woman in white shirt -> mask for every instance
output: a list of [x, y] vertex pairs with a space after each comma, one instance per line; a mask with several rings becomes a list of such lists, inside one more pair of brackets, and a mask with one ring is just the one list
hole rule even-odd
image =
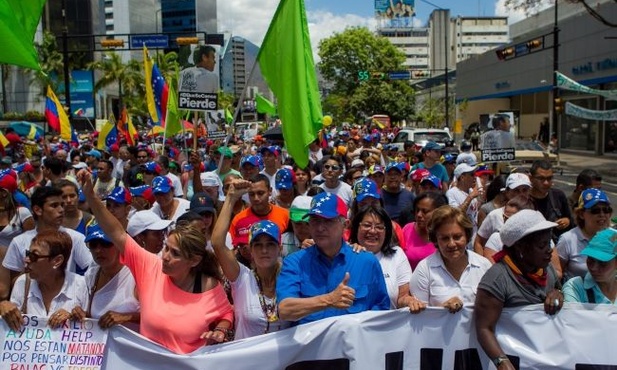
[[[138, 323], [140, 306], [136, 296], [135, 281], [129, 269], [120, 263], [120, 255], [118, 250], [100, 228], [98, 224], [88, 227], [85, 241], [93, 257], [95, 264], [91, 265], [85, 274], [85, 278], [89, 294], [89, 300], [87, 306], [76, 306], [72, 311], [73, 319], [80, 320], [87, 318], [98, 319], [100, 328], [105, 329], [118, 324]], [[133, 329], [138, 329], [138, 325], [128, 325]]]
[[432, 306], [444, 307], [452, 313], [460, 311], [465, 304], [474, 304], [478, 283], [492, 264], [485, 258], [465, 248], [472, 236], [473, 224], [460, 209], [447, 205], [438, 208], [433, 213], [429, 225], [429, 238], [437, 247], [437, 251], [419, 263], [411, 278], [411, 291], [415, 298]]
[[22, 314], [34, 315], [48, 318], [48, 327], [57, 328], [71, 318], [71, 310], [78, 305], [86, 306], [88, 299], [88, 294], [84, 278], [76, 274], [66, 271], [67, 263], [71, 252], [72, 244], [71, 237], [63, 231], [41, 231], [33, 240], [30, 249], [26, 251], [25, 266], [26, 274], [22, 275], [17, 279], [13, 288], [10, 301], [4, 301], [0, 303], [0, 315], [12, 330], [19, 331], [23, 323]]

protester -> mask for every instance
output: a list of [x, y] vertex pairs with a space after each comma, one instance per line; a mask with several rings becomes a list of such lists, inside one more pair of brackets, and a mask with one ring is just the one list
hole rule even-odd
[[551, 230], [558, 224], [546, 220], [540, 212], [529, 210], [522, 210], [510, 218], [499, 232], [505, 249], [499, 254], [494, 256], [496, 263], [488, 270], [479, 283], [474, 311], [477, 338], [486, 354], [498, 369], [514, 369], [514, 367], [500, 346], [495, 335], [495, 327], [504, 308], [543, 303], [545, 312], [550, 315], [556, 314], [563, 306], [563, 297], [556, 272], [550, 264], [551, 258]]
[[167, 237], [162, 259], [141, 248], [122, 228], [120, 224], [95, 196], [89, 172], [81, 171], [79, 175], [82, 181], [84, 194], [92, 206], [93, 212], [102, 230], [120, 253], [120, 262], [126, 265], [134, 276], [141, 305], [140, 333], [174, 352], [183, 354], [192, 352], [207, 343], [219, 343], [232, 338], [233, 310], [221, 285], [219, 267], [213, 255], [204, 248], [206, 242], [205, 237], [193, 228], [180, 224]]
[[10, 329], [19, 332], [24, 322], [22, 315], [30, 315], [48, 318], [48, 326], [52, 328], [58, 328], [71, 318], [71, 311], [75, 305], [87, 306], [88, 298], [88, 291], [83, 277], [66, 270], [71, 253], [72, 241], [70, 236], [65, 232], [56, 230], [44, 230], [32, 239], [32, 243], [26, 252], [25, 263], [26, 274], [21, 275], [16, 281], [9, 301], [0, 302], [0, 315]]
[[127, 232], [135, 241], [138, 244], [147, 251], [156, 255], [157, 255], [163, 250], [166, 232], [172, 223], [170, 220], [163, 220], [156, 214], [149, 210], [143, 210], [135, 213], [129, 221], [127, 228]]
[[309, 213], [309, 225], [315, 245], [292, 254], [284, 259], [282, 269], [277, 282], [276, 290], [280, 318], [301, 324], [329, 317], [361, 312], [368, 310], [387, 310], [390, 305], [382, 270], [376, 258], [370, 253], [354, 253], [349, 245], [342, 238], [347, 212], [347, 208], [344, 201], [336, 195], [327, 192], [316, 195], [313, 199]]
[[[73, 320], [82, 321], [87, 318], [97, 319], [100, 327], [106, 329], [112, 326], [121, 324], [138, 323], [140, 316], [139, 312], [140, 306], [136, 296], [135, 281], [129, 269], [121, 264], [119, 251], [114, 246], [111, 241], [102, 231], [98, 225], [93, 225], [88, 227], [85, 240], [96, 264], [91, 265], [85, 275], [86, 288], [89, 293], [89, 298], [86, 306], [76, 305], [71, 312]], [[137, 329], [137, 325], [129, 326]]]
[[[452, 313], [458, 312], [466, 305], [472, 305], [475, 300], [478, 283], [486, 271], [491, 267], [491, 263], [483, 257], [465, 248], [473, 236], [473, 224], [461, 209], [446, 205], [438, 208], [432, 212], [428, 227], [430, 240], [438, 248], [435, 252], [424, 260], [420, 261], [411, 278], [410, 287], [413, 297], [418, 300], [431, 306], [445, 307]], [[416, 310], [423, 309], [416, 305]]]
[[380, 206], [369, 205], [361, 208], [351, 221], [350, 243], [357, 243], [375, 255], [379, 261], [382, 269], [390, 302], [390, 309], [405, 307], [409, 307], [410, 300], [409, 283], [412, 271], [408, 261], [402, 249], [394, 243], [394, 234], [391, 220], [384, 208]]
[[384, 206], [389, 216], [393, 221], [398, 222], [402, 210], [412, 204], [415, 198], [414, 194], [402, 186], [403, 180], [405, 178], [404, 171], [405, 163], [400, 163], [392, 162], [387, 165], [385, 172], [385, 181], [383, 189], [381, 189], [381, 196], [383, 200]]
[[341, 158], [337, 156], [332, 156], [328, 157], [324, 157], [325, 162], [324, 162], [322, 175], [325, 181], [325, 182], [319, 186], [327, 192], [339, 196], [348, 206], [351, 205], [353, 194], [351, 186], [340, 179], [340, 177], [343, 171], [343, 166]]
[[296, 175], [296, 179], [295, 188], [298, 195], [306, 195], [311, 183], [311, 172], [309, 168], [301, 168], [294, 164], [293, 169]]
[[287, 167], [283, 167], [276, 172], [275, 179], [275, 189], [277, 190], [276, 194], [273, 199], [274, 204], [286, 209], [289, 209], [294, 199], [298, 194], [295, 188], [296, 176], [293, 170]]
[[62, 198], [64, 202], [64, 217], [62, 226], [76, 231], [86, 236], [86, 226], [93, 218], [90, 213], [82, 211], [78, 208], [79, 192], [78, 186], [73, 182], [65, 179], [61, 179], [56, 183], [56, 187], [62, 190]]
[[[482, 205], [480, 207], [477, 218], [478, 220], [478, 228], [480, 228], [486, 217], [490, 213], [495, 209], [500, 208], [504, 206], [506, 201], [505, 196], [502, 190], [506, 188], [506, 182], [507, 176], [502, 174], [494, 178], [488, 185], [485, 192], [486, 196], [486, 202]], [[476, 172], [476, 176], [478, 176], [479, 169]]]
[[576, 179], [576, 186], [571, 194], [568, 198], [568, 203], [573, 213], [575, 213], [575, 209], [578, 205], [580, 196], [582, 191], [590, 188], [601, 189], [602, 185], [602, 177], [596, 170], [592, 169], [583, 169], [578, 175]]
[[313, 245], [314, 243], [311, 237], [307, 217], [310, 207], [312, 197], [300, 195], [295, 198], [290, 207], [290, 220], [292, 227], [292, 231], [284, 232], [281, 239], [282, 248], [282, 256], [285, 257], [290, 254]]
[[152, 188], [156, 201], [151, 210], [161, 218], [167, 220], [175, 221], [190, 208], [190, 203], [188, 200], [180, 198], [174, 198], [174, 195], [172, 182], [168, 177], [158, 176], [153, 181]]
[[[249, 246], [253, 264], [252, 270], [237, 261], [233, 251], [227, 248], [225, 241], [230, 222], [233, 205], [250, 189], [252, 184], [245, 180], [235, 180], [230, 187], [218, 221], [214, 228], [212, 243], [216, 255], [225, 276], [231, 283], [235, 317], [235, 339], [241, 339], [266, 333], [278, 331], [289, 327], [290, 323], [281, 319], [278, 314], [277, 301], [275, 288], [280, 266], [279, 258], [281, 254], [280, 233], [278, 226], [269, 220], [257, 221], [251, 228], [249, 236]], [[256, 307], [261, 307], [261, 312], [252, 308]]]
[[574, 302], [617, 305], [617, 280], [614, 273], [617, 269], [617, 231], [613, 229], [607, 229], [597, 233], [590, 241], [588, 245], [580, 252], [587, 257], [586, 263], [589, 270], [584, 277], [577, 276], [567, 281], [563, 288], [565, 302]]

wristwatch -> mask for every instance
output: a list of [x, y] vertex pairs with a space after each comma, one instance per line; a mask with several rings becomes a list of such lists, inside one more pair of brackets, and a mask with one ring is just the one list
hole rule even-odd
[[503, 362], [508, 361], [509, 361], [509, 358], [505, 355], [504, 355], [494, 358], [491, 360], [495, 366], [496, 367], [498, 368]]

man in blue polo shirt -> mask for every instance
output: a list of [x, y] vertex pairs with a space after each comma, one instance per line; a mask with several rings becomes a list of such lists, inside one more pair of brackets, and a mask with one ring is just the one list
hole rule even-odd
[[301, 324], [330, 317], [356, 313], [369, 310], [388, 310], [390, 305], [382, 270], [378, 261], [371, 252], [354, 253], [349, 244], [344, 241], [342, 237], [347, 215], [347, 208], [342, 198], [330, 193], [320, 193], [313, 198], [308, 216], [310, 232], [316, 245], [289, 255], [284, 259], [282, 269], [278, 279], [276, 292], [279, 305], [279, 315], [281, 319], [295, 322]]

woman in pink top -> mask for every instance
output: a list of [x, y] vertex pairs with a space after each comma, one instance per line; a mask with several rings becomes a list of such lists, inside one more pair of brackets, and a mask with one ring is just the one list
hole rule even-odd
[[403, 229], [403, 236], [406, 244], [405, 253], [413, 270], [415, 270], [419, 262], [430, 255], [434, 253], [436, 249], [432, 242], [429, 241], [428, 228], [428, 224], [433, 211], [441, 206], [448, 204], [447, 198], [442, 193], [434, 192], [425, 192], [418, 195], [414, 200], [413, 207], [415, 215], [415, 222], [405, 225]]
[[121, 262], [129, 268], [135, 279], [141, 306], [140, 330], [141, 334], [174, 352], [183, 354], [192, 352], [204, 345], [223, 342], [232, 338], [233, 310], [220, 283], [221, 278], [218, 265], [213, 254], [205, 249], [206, 237], [197, 230], [187, 225], [179, 224], [166, 239], [162, 259], [142, 248], [127, 234], [117, 220], [94, 194], [90, 173], [84, 170], [79, 173], [79, 178], [83, 185], [83, 191], [101, 228], [121, 253]]

